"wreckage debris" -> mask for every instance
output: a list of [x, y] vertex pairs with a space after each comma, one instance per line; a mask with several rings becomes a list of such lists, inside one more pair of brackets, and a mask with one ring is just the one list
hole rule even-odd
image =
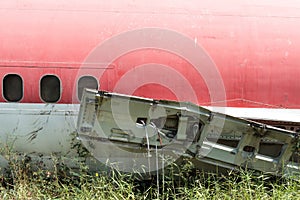
[[181, 157], [187, 157], [194, 161], [199, 169], [215, 172], [216, 168], [227, 170], [247, 168], [278, 176], [294, 176], [300, 173], [299, 156], [299, 136], [296, 132], [285, 130], [264, 124], [214, 112], [191, 103], [151, 99], [86, 89], [83, 95], [77, 124], [78, 136], [82, 143], [95, 158], [103, 163], [113, 164], [121, 170], [129, 172], [155, 172], [165, 167], [167, 158], [172, 158], [172, 162]]

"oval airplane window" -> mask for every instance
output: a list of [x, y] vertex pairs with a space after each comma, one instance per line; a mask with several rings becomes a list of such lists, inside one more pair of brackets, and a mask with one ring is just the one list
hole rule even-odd
[[3, 79], [3, 95], [6, 100], [10, 102], [16, 102], [20, 101], [23, 97], [23, 81], [21, 77], [19, 75], [15, 74], [7, 74]]
[[77, 88], [77, 96], [80, 102], [83, 93], [83, 89], [85, 88], [94, 89], [98, 89], [98, 82], [96, 78], [92, 76], [83, 76], [79, 78]]
[[58, 77], [54, 75], [46, 75], [44, 76], [43, 76], [40, 82], [40, 95], [43, 101], [48, 103], [52, 103], [56, 102], [60, 99], [61, 91], [60, 81]]

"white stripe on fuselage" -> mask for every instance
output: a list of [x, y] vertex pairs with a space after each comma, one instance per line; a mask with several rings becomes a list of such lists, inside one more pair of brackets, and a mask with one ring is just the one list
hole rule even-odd
[[[76, 127], [79, 108], [79, 104], [56, 104], [34, 103], [0, 103], [0, 142], [8, 143], [14, 146], [15, 150], [23, 152], [38, 152], [48, 154], [55, 152], [64, 154], [69, 152], [70, 148], [70, 143], [74, 136], [72, 133], [76, 133]], [[215, 112], [219, 112], [237, 117], [252, 119], [256, 119], [291, 122], [300, 122], [300, 109], [278, 109], [256, 108], [210, 107], [206, 107]]]
[[68, 153], [70, 150], [70, 143], [76, 133], [76, 125], [79, 108], [79, 104], [56, 104], [34, 103], [0, 103], [0, 144], [5, 143], [15, 150], [22, 152], [38, 152], [42, 154], [50, 154], [54, 152], [64, 154]]
[[300, 109], [289, 109], [269, 108], [248, 108], [228, 107], [204, 107], [212, 111], [221, 113], [233, 116], [235, 117], [248, 119], [259, 120], [277, 121], [284, 122], [293, 122], [300, 123]]

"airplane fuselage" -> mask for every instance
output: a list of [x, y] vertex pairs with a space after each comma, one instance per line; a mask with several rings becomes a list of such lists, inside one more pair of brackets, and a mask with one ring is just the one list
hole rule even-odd
[[204, 2], [198, 1], [94, 1], [55, 1], [7, 1], [0, 2], [0, 35], [1, 39], [0, 48], [0, 105], [1, 141], [13, 145], [16, 150], [22, 152], [48, 154], [54, 152], [68, 154], [76, 131], [76, 123], [82, 89], [86, 87], [157, 99], [188, 101], [237, 116], [251, 119], [267, 121], [295, 131], [300, 127], [300, 70], [299, 66], [300, 38], [300, 19], [299, 6], [296, 1], [285, 2], [253, 1], [225, 2], [216, 0]]

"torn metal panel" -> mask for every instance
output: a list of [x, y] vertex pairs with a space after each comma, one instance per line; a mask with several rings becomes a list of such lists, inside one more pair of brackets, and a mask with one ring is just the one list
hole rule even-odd
[[115, 163], [119, 169], [132, 172], [155, 171], [164, 167], [166, 158], [171, 158], [172, 162], [183, 156], [196, 160], [200, 169], [207, 165], [212, 170], [218, 167], [230, 169], [248, 168], [276, 175], [290, 175], [296, 173], [300, 173], [299, 160], [298, 156], [294, 156], [300, 138], [296, 132], [281, 129], [260, 123], [233, 117], [228, 115], [213, 112], [199, 106], [190, 103], [150, 99], [105, 92], [86, 89], [84, 92], [80, 108], [77, 125], [79, 137], [84, 145], [95, 158], [104, 163]]

